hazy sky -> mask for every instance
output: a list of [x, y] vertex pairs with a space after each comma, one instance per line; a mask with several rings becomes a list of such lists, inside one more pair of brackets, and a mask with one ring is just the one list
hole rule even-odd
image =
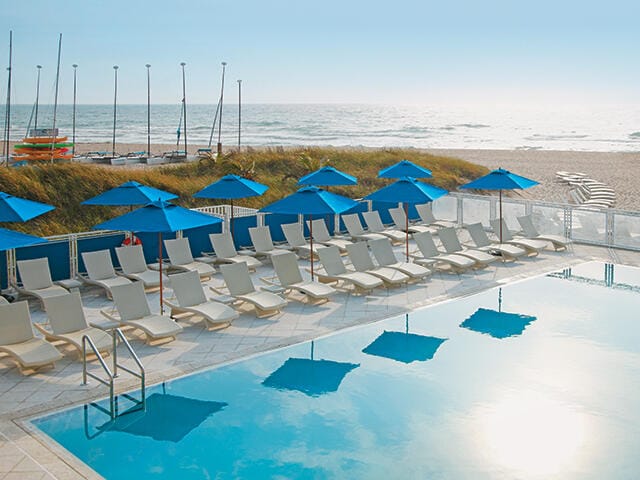
[[[151, 63], [152, 99], [153, 103], [178, 103], [181, 97], [180, 61], [187, 62], [187, 100], [191, 103], [215, 103], [219, 94], [221, 61], [227, 61], [227, 100], [237, 99], [237, 79], [242, 79], [244, 103], [296, 103], [477, 104], [640, 103], [640, 64], [638, 60], [640, 1], [541, 0], [528, 2], [513, 0], [388, 1], [214, 0], [98, 1], [0, 0], [0, 63], [7, 65], [9, 29], [14, 32], [13, 103], [33, 103], [35, 96], [36, 64], [42, 64], [41, 100], [52, 103], [58, 33], [63, 33], [60, 103], [72, 102], [72, 63], [78, 63], [78, 99], [80, 103], [109, 103], [113, 101], [113, 65], [119, 65], [119, 103], [146, 103], [146, 63]], [[6, 96], [6, 75], [0, 76], [0, 94]]]

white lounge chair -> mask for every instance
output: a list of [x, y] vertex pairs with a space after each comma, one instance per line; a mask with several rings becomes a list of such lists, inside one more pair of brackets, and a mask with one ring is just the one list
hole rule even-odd
[[287, 305], [287, 301], [278, 295], [268, 291], [257, 291], [254, 286], [250, 277], [247, 265], [243, 263], [227, 264], [220, 267], [226, 285], [230, 295], [238, 302], [251, 304], [254, 307], [256, 315], [260, 318], [278, 314]]
[[[281, 227], [286, 240], [289, 246], [301, 256], [306, 258], [310, 258], [311, 244], [307, 242], [303, 234], [302, 228], [299, 223], [292, 223], [290, 224], [282, 224]], [[314, 258], [315, 258], [318, 245], [314, 243], [313, 250]]]
[[491, 241], [484, 230], [484, 228], [481, 223], [476, 223], [474, 224], [466, 225], [465, 227], [477, 249], [489, 253], [494, 253], [500, 255], [504, 261], [507, 260], [515, 260], [528, 254], [525, 249], [512, 245]]
[[322, 283], [336, 283], [341, 286], [351, 285], [356, 293], [367, 293], [378, 287], [383, 286], [382, 280], [368, 273], [347, 270], [342, 260], [338, 247], [334, 246], [330, 246], [324, 248], [318, 249], [318, 256], [322, 267], [315, 270], [315, 272]]
[[41, 332], [47, 341], [61, 341], [77, 349], [78, 357], [82, 359], [83, 347], [83, 337], [88, 335], [100, 353], [107, 354], [112, 350], [113, 339], [111, 335], [100, 329], [89, 326], [86, 319], [79, 292], [72, 292], [67, 294], [44, 299], [44, 304], [49, 322], [47, 328], [45, 324], [35, 323], [36, 328]]
[[[115, 250], [122, 271], [117, 273], [131, 280], [142, 282], [146, 291], [151, 291], [159, 289], [160, 285], [160, 278], [158, 270], [150, 270], [147, 265], [144, 256], [143, 250], [141, 245], [134, 245], [130, 246], [118, 247]], [[168, 279], [163, 273], [163, 284], [168, 284]]]
[[[395, 225], [399, 230], [406, 231], [407, 221], [404, 209], [401, 207], [396, 207], [391, 209], [390, 207], [389, 212]], [[409, 233], [419, 233], [423, 232], [434, 233], [438, 230], [434, 227], [431, 227], [424, 225], [408, 223], [408, 229]]]
[[[325, 222], [323, 219], [312, 220], [312, 230], [313, 240], [325, 246], [335, 246], [343, 253], [347, 253], [346, 246], [354, 243], [345, 238], [339, 237], [332, 237], [329, 232]], [[310, 221], [307, 221], [307, 225], [309, 225]]]
[[377, 262], [380, 266], [392, 268], [401, 272], [407, 275], [414, 280], [420, 280], [424, 279], [432, 274], [431, 270], [415, 263], [405, 262], [399, 262], [393, 250], [392, 245], [388, 239], [382, 239], [378, 240], [372, 240], [368, 242], [371, 250]]
[[32, 327], [28, 304], [25, 300], [12, 303], [0, 304], [0, 351], [10, 355], [18, 364], [22, 373], [26, 371], [45, 366], [55, 366], [55, 361], [61, 359], [62, 355], [54, 346], [42, 339], [35, 337]]
[[219, 263], [246, 263], [250, 271], [255, 271], [256, 268], [262, 266], [262, 262], [249, 254], [239, 254], [235, 247], [232, 236], [228, 231], [220, 234], [210, 234], [209, 238], [215, 253], [215, 260]]
[[500, 239], [500, 233], [502, 233], [502, 242], [519, 247], [527, 251], [528, 256], [535, 256], [537, 255], [548, 246], [548, 242], [534, 239], [518, 238], [514, 237], [509, 230], [504, 219], [494, 219], [490, 222], [495, 235]]
[[210, 279], [216, 271], [213, 266], [205, 262], [194, 259], [192, 254], [188, 239], [183, 237], [164, 241], [165, 248], [169, 257], [170, 269], [181, 271], [196, 271], [199, 275], [201, 279]]
[[[104, 309], [100, 311], [106, 318], [123, 326], [129, 326], [143, 331], [149, 344], [158, 340], [162, 342], [174, 340], [177, 334], [183, 331], [181, 326], [168, 317], [151, 313], [150, 307], [141, 282], [133, 282], [132, 284], [112, 287], [113, 299], [118, 315]], [[104, 328], [101, 323], [92, 323], [95, 327]]]
[[249, 234], [257, 256], [258, 255], [270, 259], [274, 255], [289, 252], [290, 250], [276, 247], [273, 243], [269, 228], [266, 226], [255, 227], [249, 228]]
[[443, 247], [448, 254], [455, 254], [464, 256], [473, 260], [479, 266], [486, 266], [498, 260], [499, 257], [478, 249], [466, 248], [462, 246], [455, 230], [453, 227], [444, 227], [439, 230], [438, 235]]
[[454, 222], [443, 220], [436, 219], [434, 215], [430, 204], [428, 203], [415, 205], [415, 207], [424, 225], [442, 228], [450, 227], [454, 228], [456, 225]]
[[561, 250], [566, 250], [568, 246], [572, 243], [571, 240], [559, 235], [540, 234], [537, 230], [530, 215], [524, 215], [526, 216], [516, 217], [522, 229], [524, 236], [528, 238], [544, 240], [550, 243], [556, 251]]
[[187, 271], [189, 272], [178, 273], [170, 275], [175, 300], [166, 298], [162, 301], [172, 310], [170, 316], [175, 319], [194, 316], [202, 318], [209, 330], [216, 330], [228, 327], [234, 319], [239, 318], [239, 313], [231, 307], [215, 301], [211, 301], [207, 299], [198, 274], [194, 271]]
[[379, 278], [383, 281], [385, 285], [389, 287], [402, 285], [407, 283], [411, 279], [408, 275], [398, 270], [383, 266], [376, 266], [371, 257], [366, 242], [358, 242], [347, 247], [349, 259], [356, 271], [370, 274]]
[[382, 234], [378, 233], [374, 233], [366, 232], [363, 227], [358, 214], [349, 214], [343, 215], [341, 217], [347, 229], [348, 233], [352, 240], [356, 241], [371, 240], [376, 239], [385, 238]]
[[446, 254], [439, 251], [430, 232], [425, 232], [413, 233], [413, 237], [416, 242], [420, 256], [416, 253], [410, 254], [414, 257], [414, 262], [429, 267], [434, 266], [439, 269], [452, 271], [456, 273], [462, 273], [470, 269], [483, 265], [468, 257], [456, 254]]
[[127, 285], [133, 283], [128, 278], [117, 275], [112, 262], [109, 250], [100, 250], [91, 252], [84, 252], [81, 254], [87, 273], [86, 275], [79, 274], [80, 279], [87, 284], [100, 287], [104, 290], [108, 298], [112, 298], [112, 294], [111, 289], [116, 286]]
[[[324, 303], [328, 301], [330, 296], [336, 293], [336, 290], [330, 286], [316, 281], [305, 281], [299, 268], [295, 254], [291, 253], [278, 255], [273, 257], [273, 266], [280, 285], [286, 292], [299, 292], [303, 294], [308, 303], [315, 304]], [[298, 301], [299, 297], [291, 296], [294, 299]]]
[[55, 285], [52, 280], [47, 257], [29, 260], [21, 260], [17, 261], [17, 267], [21, 280], [21, 284], [14, 285], [17, 291], [21, 294], [33, 296], [37, 298], [42, 302], [47, 298], [67, 294], [68, 290], [59, 285]]
[[372, 211], [363, 212], [363, 217], [367, 225], [368, 232], [374, 233], [378, 233], [386, 237], [396, 244], [400, 244], [406, 242], [406, 234], [404, 230], [401, 230], [385, 227], [381, 219], [379, 212], [374, 210]]

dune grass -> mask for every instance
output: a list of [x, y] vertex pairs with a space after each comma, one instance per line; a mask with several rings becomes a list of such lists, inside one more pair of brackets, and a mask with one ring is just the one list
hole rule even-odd
[[55, 210], [23, 224], [2, 224], [3, 227], [43, 236], [87, 231], [96, 224], [126, 212], [129, 208], [86, 206], [80, 205], [82, 201], [131, 180], [175, 193], [180, 197], [175, 203], [188, 207], [227, 203], [223, 200], [194, 199], [191, 195], [225, 174], [234, 173], [251, 178], [270, 187], [263, 196], [244, 199], [236, 203], [248, 207], [259, 208], [295, 191], [298, 187], [297, 179], [327, 164], [358, 177], [358, 185], [349, 187], [331, 187], [333, 192], [357, 199], [388, 184], [391, 180], [377, 179], [377, 171], [405, 158], [431, 170], [434, 176], [428, 182], [448, 190], [455, 190], [458, 186], [487, 173], [487, 169], [459, 159], [436, 156], [410, 149], [339, 149], [319, 148], [285, 148], [247, 149], [240, 152], [231, 152], [218, 159], [212, 157], [193, 163], [143, 169], [127, 168], [114, 168], [71, 163], [57, 164], [38, 164], [17, 168], [0, 168], [0, 189], [10, 194], [56, 206]]

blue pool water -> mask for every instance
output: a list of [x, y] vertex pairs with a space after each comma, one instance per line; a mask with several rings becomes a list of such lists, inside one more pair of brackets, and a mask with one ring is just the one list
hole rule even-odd
[[34, 425], [108, 479], [272, 478], [435, 479], [636, 479], [640, 470], [640, 269], [589, 263], [570, 270], [509, 285], [393, 318], [172, 381], [149, 389], [146, 412], [132, 409], [133, 404], [122, 396], [119, 401], [121, 415], [114, 421], [93, 406], [74, 408], [33, 420]]

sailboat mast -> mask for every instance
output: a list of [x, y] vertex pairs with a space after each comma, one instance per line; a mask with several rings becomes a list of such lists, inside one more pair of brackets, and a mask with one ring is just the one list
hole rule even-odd
[[61, 50], [62, 34], [60, 34], [59, 39], [57, 61], [55, 88], [54, 100], [53, 119], [52, 135], [53, 139], [51, 145], [51, 153], [50, 160], [53, 164], [55, 145], [55, 140], [57, 136], [55, 133], [57, 116], [57, 108], [59, 85], [60, 64], [61, 58]]
[[222, 154], [221, 131], [222, 115], [223, 107], [224, 85], [225, 75], [225, 71], [227, 63], [226, 62], [222, 62], [223, 69], [222, 73], [221, 92], [219, 104], [220, 105], [218, 121], [219, 122], [218, 129], [218, 135], [217, 152], [218, 156]]
[[119, 67], [116, 65], [113, 66], [114, 72], [114, 94], [113, 115], [113, 119], [112, 142], [112, 156], [115, 157], [116, 155], [115, 147], [116, 143], [116, 131], [117, 109], [117, 87], [118, 83], [117, 80], [118, 78], [117, 73]]
[[[40, 65], [36, 65], [37, 69], [37, 80], [36, 93], [35, 110], [34, 129], [37, 129], [38, 113], [39, 102], [40, 80], [41, 70], [42, 66]], [[27, 134], [29, 133], [28, 131]]]
[[9, 146], [10, 132], [10, 116], [11, 110], [10, 106], [11, 102], [11, 88], [12, 66], [12, 31], [10, 31], [9, 44], [9, 57], [8, 76], [7, 97], [5, 113], [4, 143], [3, 148], [3, 154], [5, 158], [6, 166], [9, 167], [9, 154], [10, 150]]
[[151, 136], [150, 131], [150, 69], [151, 65], [146, 63], [147, 75], [147, 157], [150, 157], [150, 140]]
[[238, 149], [240, 152], [241, 146], [241, 86], [242, 80], [238, 79], [240, 80], [237, 80], [238, 84]]
[[75, 155], [76, 131], [76, 118], [77, 88], [76, 89], [77, 81], [77, 70], [78, 64], [73, 64], [74, 73], [73, 76], [73, 100], [72, 123], [72, 155]]
[[182, 73], [182, 78], [183, 100], [183, 110], [184, 124], [183, 122], [184, 128], [184, 142], [185, 158], [188, 153], [187, 150], [187, 116], [186, 95], [185, 68], [186, 63], [181, 61]]

